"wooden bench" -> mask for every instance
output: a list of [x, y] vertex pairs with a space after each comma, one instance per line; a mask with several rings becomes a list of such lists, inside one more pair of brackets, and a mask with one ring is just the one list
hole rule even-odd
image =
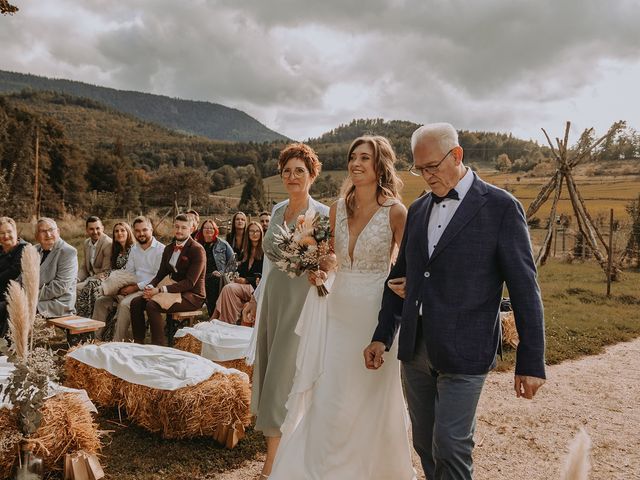
[[105, 322], [95, 320], [75, 315], [47, 319], [47, 324], [60, 328], [66, 331], [68, 344], [72, 345], [79, 342], [82, 338], [77, 335], [82, 335], [93, 339], [93, 333], [105, 326]]
[[202, 310], [196, 310], [192, 311], [167, 313], [166, 321], [167, 336], [168, 346], [172, 347], [174, 342], [174, 335], [177, 330], [186, 326], [191, 327], [196, 323], [198, 323], [194, 321], [202, 316]]

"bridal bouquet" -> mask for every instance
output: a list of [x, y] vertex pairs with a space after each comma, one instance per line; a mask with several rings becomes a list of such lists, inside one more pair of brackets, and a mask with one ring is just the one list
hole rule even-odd
[[281, 250], [283, 258], [275, 263], [276, 267], [292, 278], [299, 276], [305, 272], [313, 271], [317, 272], [316, 284], [319, 296], [325, 296], [329, 293], [323, 283], [323, 277], [326, 277], [325, 273], [335, 266], [336, 260], [329, 243], [331, 232], [329, 218], [318, 213], [313, 208], [309, 208], [304, 215], [300, 215], [297, 219], [295, 227], [291, 230], [279, 225], [279, 232], [274, 235], [277, 247]]

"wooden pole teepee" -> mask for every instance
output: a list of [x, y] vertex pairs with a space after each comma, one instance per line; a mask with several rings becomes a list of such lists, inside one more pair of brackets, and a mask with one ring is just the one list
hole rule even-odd
[[[571, 123], [566, 123], [563, 140], [556, 138], [555, 146], [544, 128], [542, 130], [547, 140], [556, 164], [556, 170], [553, 176], [542, 188], [538, 195], [530, 205], [527, 211], [527, 219], [531, 219], [534, 215], [553, 193], [553, 200], [549, 216], [548, 229], [542, 245], [536, 256], [536, 265], [544, 265], [550, 250], [557, 207], [562, 191], [565, 184], [577, 221], [578, 227], [585, 241], [606, 275], [608, 271], [608, 262], [609, 248], [588, 211], [584, 199], [580, 193], [573, 175], [573, 169], [588, 156], [594, 149], [624, 128], [625, 122], [615, 122], [606, 134], [596, 140], [590, 140], [593, 129], [589, 129], [584, 132], [576, 149], [570, 150], [568, 146], [568, 140]], [[612, 279], [617, 279], [621, 269], [615, 264], [612, 269]]]

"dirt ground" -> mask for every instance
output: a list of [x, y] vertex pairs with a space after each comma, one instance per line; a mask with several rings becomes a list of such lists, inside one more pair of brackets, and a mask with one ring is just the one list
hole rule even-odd
[[[513, 373], [492, 373], [487, 380], [478, 409], [478, 423], [476, 432], [475, 465], [475, 479], [480, 480], [512, 480], [516, 478], [531, 480], [546, 480], [560, 478], [560, 469], [568, 450], [568, 444], [581, 426], [586, 430], [592, 441], [592, 479], [640, 480], [640, 338], [631, 342], [618, 344], [606, 349], [605, 353], [548, 367], [547, 381], [533, 401], [517, 399], [513, 393]], [[244, 480], [256, 478], [260, 470], [260, 462], [249, 462], [242, 468], [215, 476], [219, 480]], [[415, 463], [420, 479], [425, 479], [416, 456]]]

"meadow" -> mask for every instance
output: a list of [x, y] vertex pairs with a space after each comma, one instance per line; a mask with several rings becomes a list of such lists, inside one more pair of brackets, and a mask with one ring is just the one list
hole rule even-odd
[[[587, 203], [587, 207], [592, 217], [605, 216], [608, 222], [609, 209], [613, 207], [615, 218], [621, 219], [627, 216], [626, 207], [631, 201], [637, 199], [640, 194], [640, 171], [637, 175], [599, 176], [576, 175], [576, 181], [582, 196]], [[480, 168], [479, 173], [480, 177], [486, 181], [499, 187], [508, 189], [521, 201], [526, 209], [536, 197], [544, 184], [548, 181], [548, 177], [529, 177], [516, 173], [501, 173], [489, 168]], [[424, 192], [426, 186], [423, 180], [402, 170], [400, 176], [404, 183], [404, 188], [402, 192], [403, 202], [408, 206], [419, 196]], [[264, 184], [268, 199], [277, 202], [285, 199], [287, 195], [279, 175], [264, 179]], [[557, 214], [574, 214], [565, 185], [558, 206]], [[239, 185], [217, 192], [217, 195], [235, 198], [240, 198], [243, 186]], [[550, 214], [551, 198], [546, 204], [542, 206], [535, 216], [544, 219]], [[320, 174], [331, 176], [341, 181], [346, 177], [347, 171], [327, 171]]]

